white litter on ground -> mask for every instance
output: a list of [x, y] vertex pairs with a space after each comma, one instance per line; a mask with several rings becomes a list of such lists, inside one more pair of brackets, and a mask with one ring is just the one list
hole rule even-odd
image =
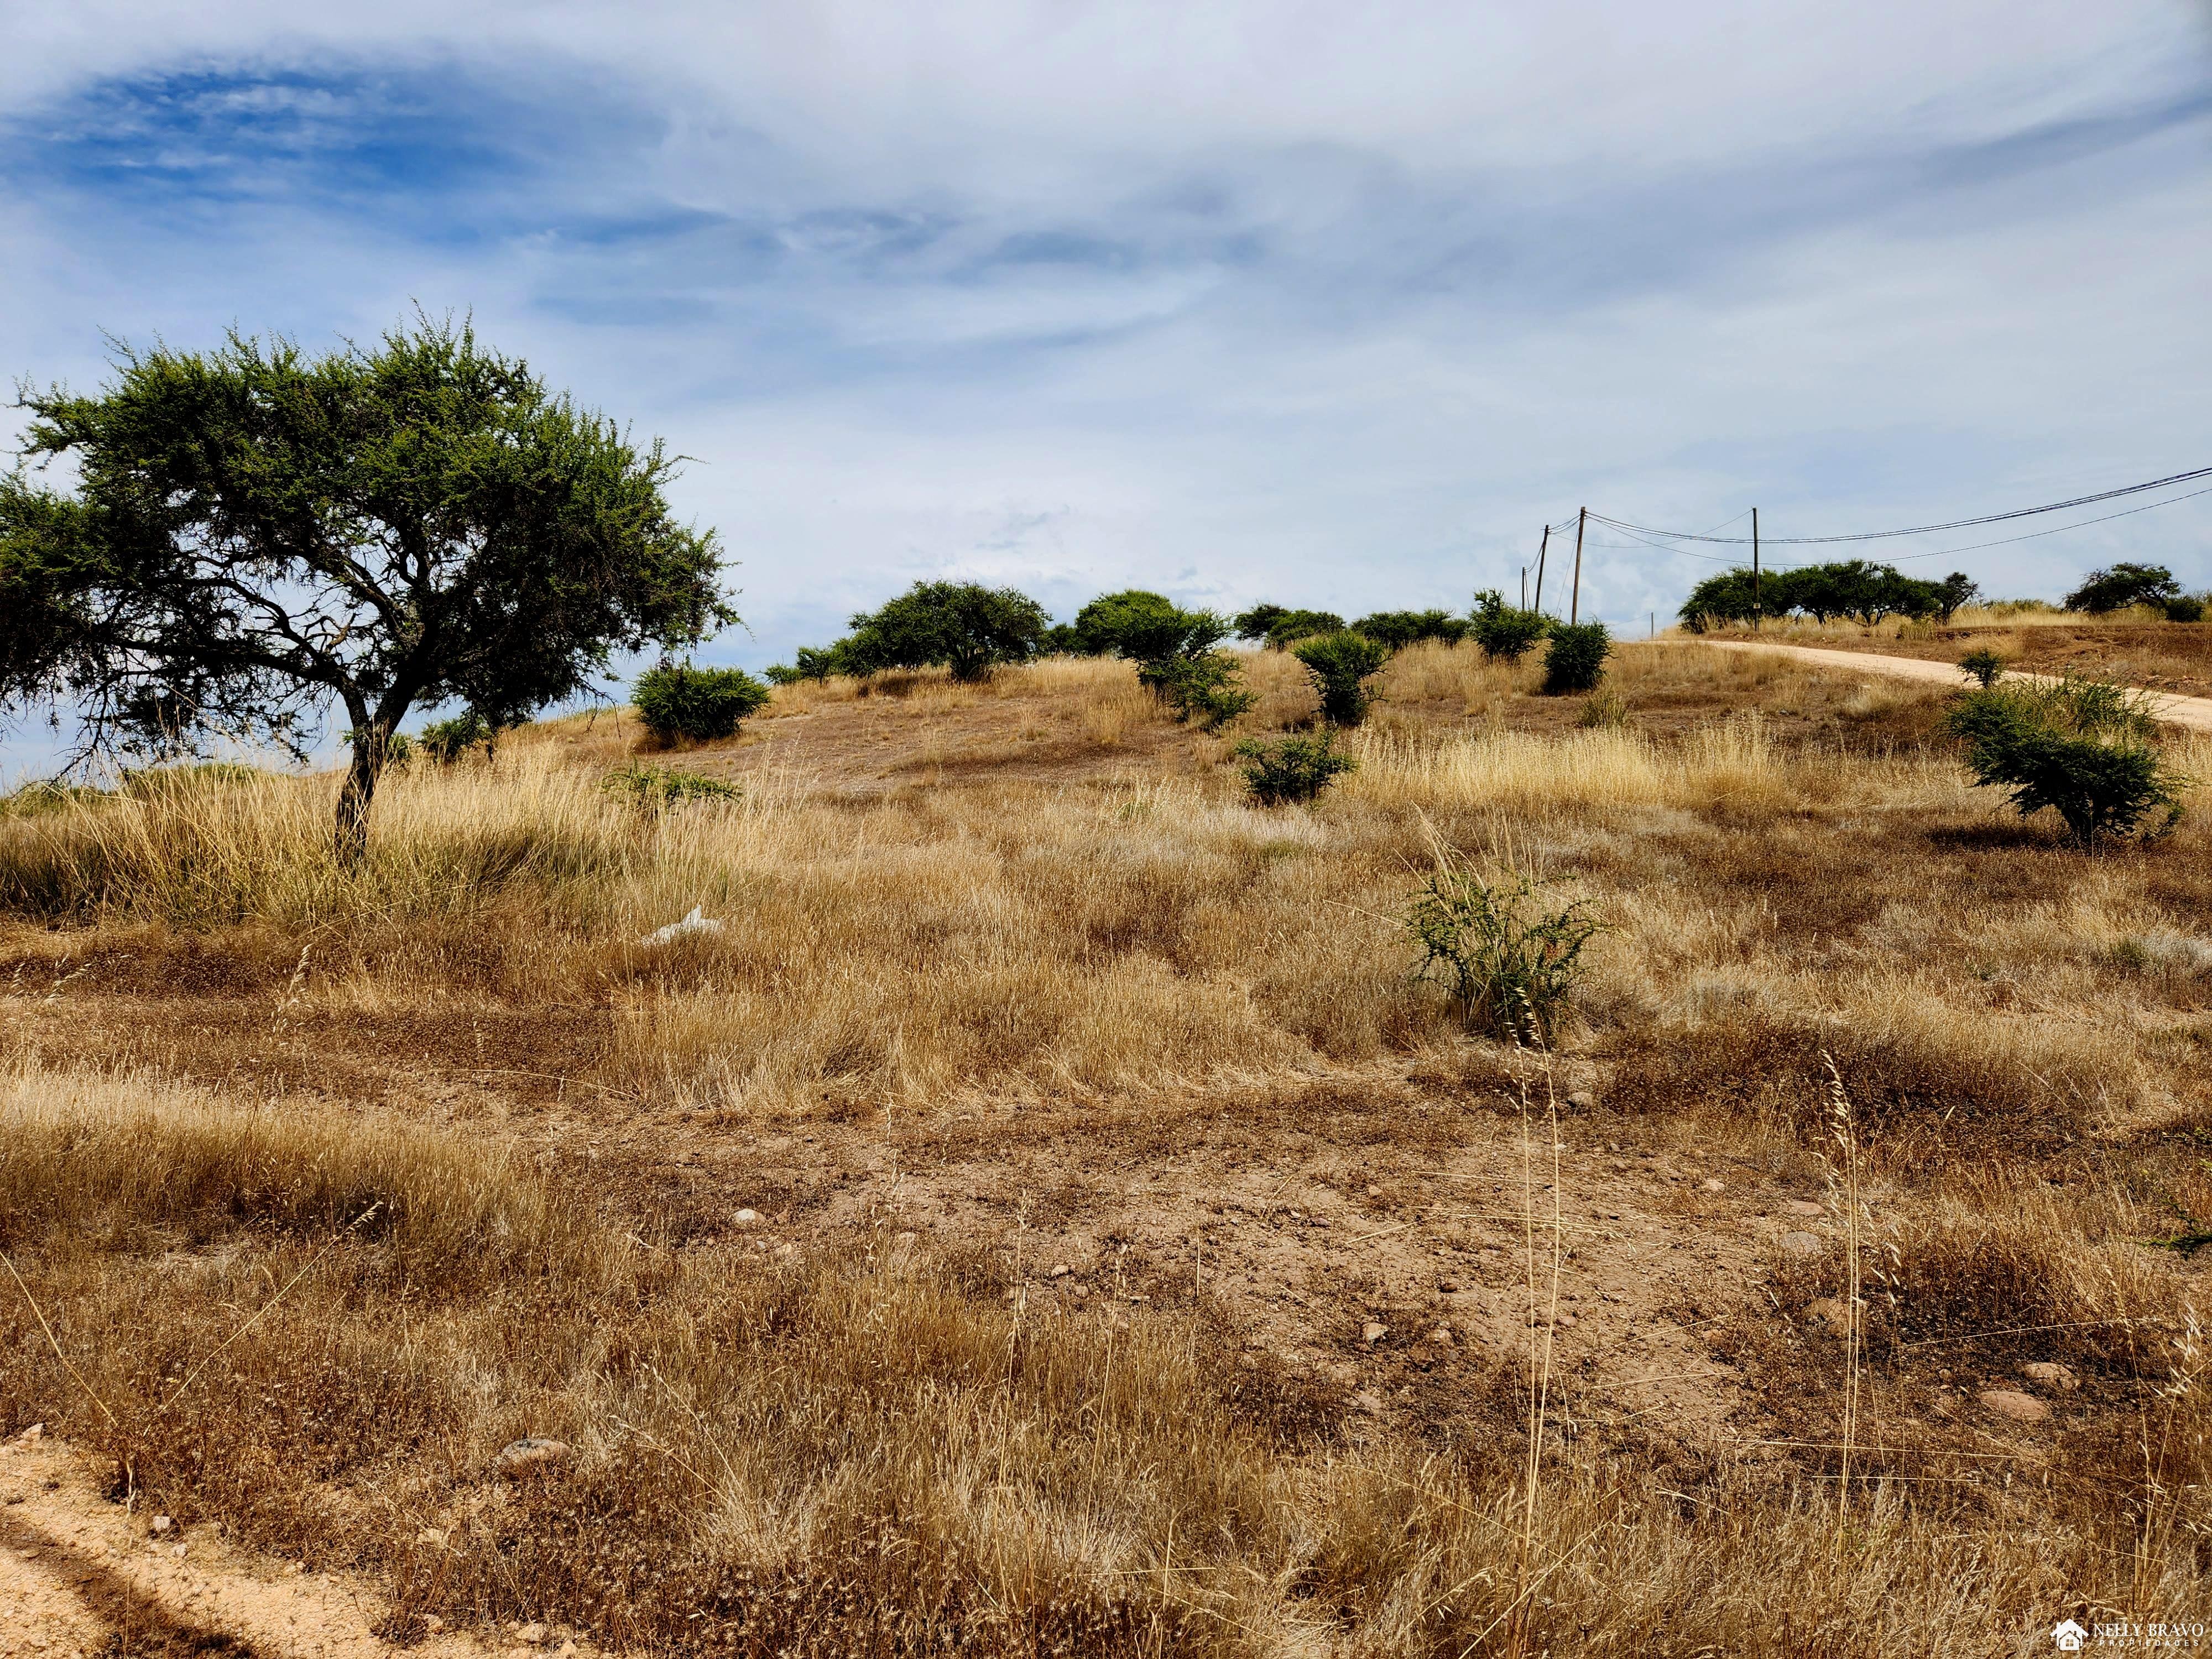
[[640, 942], [646, 946], [663, 945], [687, 937], [702, 934], [714, 934], [721, 932], [724, 925], [720, 920], [703, 917], [701, 907], [695, 906], [685, 917], [678, 921], [666, 925], [645, 936]]

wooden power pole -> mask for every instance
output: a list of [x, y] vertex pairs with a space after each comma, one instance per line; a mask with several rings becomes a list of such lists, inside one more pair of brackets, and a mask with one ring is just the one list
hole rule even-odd
[[1549, 526], [1547, 523], [1540, 544], [1540, 554], [1537, 568], [1537, 577], [1535, 587], [1535, 609], [1540, 613], [1545, 568], [1545, 560], [1548, 544]]
[[1579, 577], [1583, 536], [1587, 518], [1587, 507], [1580, 509], [1578, 514], [1575, 561], [1571, 599], [1570, 626], [1575, 625], [1578, 616]]
[[1763, 599], [1761, 586], [1758, 508], [1754, 507], [1752, 511], [1752, 537], [1753, 554], [1752, 570], [1753, 583], [1754, 612], [1754, 632], [1761, 631], [1763, 614]]

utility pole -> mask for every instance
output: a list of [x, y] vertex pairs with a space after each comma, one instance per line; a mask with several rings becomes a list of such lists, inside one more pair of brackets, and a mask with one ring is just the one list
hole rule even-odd
[[1528, 607], [1528, 567], [1524, 565], [1521, 568], [1520, 577], [1520, 608], [1525, 611]]
[[1763, 605], [1760, 573], [1759, 522], [1758, 510], [1755, 507], [1752, 511], [1753, 575], [1754, 605], [1754, 632], [1761, 631]]
[[1584, 506], [1578, 513], [1573, 581], [1571, 595], [1570, 626], [1575, 625], [1578, 614], [1579, 577], [1583, 536], [1587, 518], [1587, 509]]
[[1537, 578], [1535, 590], [1535, 609], [1540, 613], [1545, 568], [1545, 560], [1548, 544], [1549, 526], [1546, 524], [1540, 546], [1540, 554], [1537, 568]]

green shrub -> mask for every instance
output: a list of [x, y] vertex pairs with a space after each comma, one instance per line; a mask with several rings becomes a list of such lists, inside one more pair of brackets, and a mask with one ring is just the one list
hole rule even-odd
[[1422, 641], [1433, 640], [1455, 644], [1466, 636], [1468, 623], [1439, 608], [1419, 611], [1407, 611], [1371, 613], [1352, 623], [1351, 630], [1381, 642], [1395, 652]]
[[733, 802], [743, 798], [742, 787], [735, 784], [678, 770], [632, 765], [608, 774], [601, 787], [645, 811], [662, 811], [694, 803]]
[[[2007, 787], [2014, 805], [2024, 817], [2047, 807], [2057, 812], [2074, 842], [2086, 848], [2107, 836], [2161, 834], [2179, 821], [2187, 777], [2165, 765], [2153, 745], [2155, 726], [2148, 695], [2112, 683], [2070, 677], [2055, 684], [2000, 684], [1964, 693], [1948, 719], [1948, 729], [1968, 744], [1968, 765], [1981, 786]], [[2144, 828], [2160, 808], [2164, 817]]]
[[1287, 607], [1270, 603], [1262, 603], [1237, 614], [1231, 621], [1237, 638], [1252, 641], [1264, 641], [1272, 628], [1280, 620], [1292, 614]]
[[1079, 611], [1073, 627], [1086, 655], [1115, 654], [1139, 662], [1157, 661], [1194, 649], [1207, 649], [1222, 637], [1220, 631], [1192, 647], [1193, 623], [1208, 613], [1187, 612], [1165, 596], [1146, 590], [1127, 590], [1093, 599]]
[[1240, 769], [1256, 803], [1268, 806], [1313, 799], [1338, 776], [1356, 769], [1354, 757], [1335, 747], [1334, 732], [1325, 729], [1317, 738], [1291, 734], [1272, 741], [1245, 740], [1233, 752], [1246, 763]]
[[2186, 594], [2179, 594], [2164, 600], [2163, 608], [2166, 621], [2185, 623], [2202, 623], [2206, 609], [2204, 598]]
[[1475, 593], [1475, 609], [1469, 620], [1468, 632], [1489, 659], [1516, 663], [1551, 629], [1551, 621], [1539, 611], [1505, 605], [1498, 590], [1491, 589]]
[[2005, 660], [1993, 650], [1984, 647], [1969, 653], [1958, 662], [1958, 667], [1985, 690], [1994, 685], [2005, 672]]
[[489, 755], [492, 750], [496, 731], [479, 711], [471, 709], [455, 717], [426, 725], [416, 741], [427, 757], [441, 765], [451, 765], [469, 751], [480, 747]]
[[1139, 669], [1139, 681], [1165, 701], [1178, 720], [1195, 720], [1209, 732], [1217, 730], [1249, 710], [1256, 701], [1256, 695], [1241, 686], [1241, 666], [1229, 653], [1208, 649], [1191, 657], [1173, 656], [1142, 664]]
[[1550, 1042], [1583, 967], [1581, 954], [1601, 926], [1581, 900], [1546, 909], [1535, 884], [1523, 875], [1495, 884], [1473, 871], [1448, 862], [1431, 874], [1402, 920], [1421, 954], [1413, 977], [1438, 981], [1471, 1028], [1487, 1036], [1519, 1042]]
[[1591, 692], [1596, 687], [1610, 650], [1610, 634], [1602, 623], [1585, 624], [1553, 624], [1546, 658], [1542, 694], [1551, 696]]
[[1305, 610], [1294, 610], [1283, 613], [1271, 624], [1264, 638], [1267, 649], [1285, 650], [1301, 641], [1345, 631], [1346, 623], [1337, 613]]
[[759, 710], [771, 697], [771, 690], [740, 669], [696, 668], [689, 663], [662, 663], [641, 675], [633, 690], [632, 701], [653, 739], [665, 745], [681, 740], [699, 742], [725, 739], [735, 734], [743, 719]]
[[1293, 647], [1293, 654], [1305, 666], [1319, 696], [1323, 717], [1336, 726], [1354, 726], [1363, 721], [1374, 696], [1365, 682], [1386, 665], [1390, 654], [1389, 647], [1362, 635], [1344, 631], [1310, 639]]

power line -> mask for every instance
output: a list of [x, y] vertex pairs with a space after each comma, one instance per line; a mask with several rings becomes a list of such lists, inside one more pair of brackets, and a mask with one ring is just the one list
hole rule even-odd
[[[1956, 520], [1902, 528], [1825, 536], [1762, 538], [1769, 544], [1827, 544], [1892, 538], [1952, 531], [2063, 511], [2212, 477], [2212, 465], [2135, 484], [2035, 507]], [[1707, 532], [1673, 532], [1633, 524], [1591, 512], [1588, 517], [1624, 532], [1662, 536], [1675, 541], [1694, 541], [1727, 544], [1748, 544], [1750, 538], [1724, 537]]]

